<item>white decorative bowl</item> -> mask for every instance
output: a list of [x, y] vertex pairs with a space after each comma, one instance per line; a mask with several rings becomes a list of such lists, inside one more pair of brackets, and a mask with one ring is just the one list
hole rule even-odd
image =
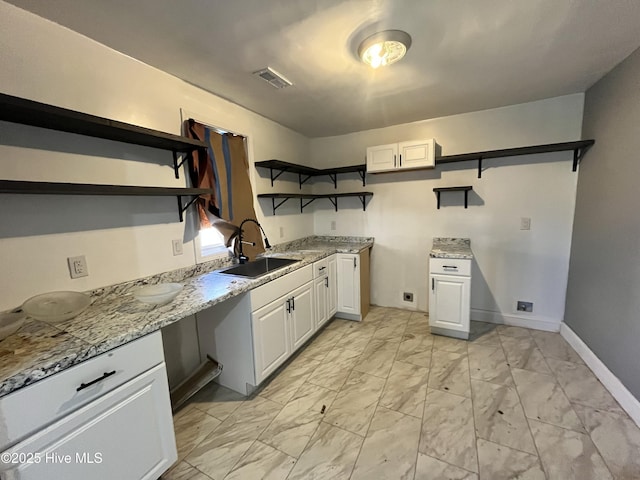
[[0, 315], [0, 340], [2, 340], [16, 332], [23, 324], [27, 315], [22, 311], [17, 312], [8, 312]]
[[51, 292], [35, 296], [25, 301], [22, 308], [27, 315], [38, 320], [55, 323], [70, 319], [75, 317], [85, 310], [91, 303], [90, 297], [83, 293], [71, 291], [59, 291], [57, 292]]
[[133, 292], [134, 297], [141, 302], [154, 305], [164, 305], [174, 300], [183, 288], [183, 285], [176, 283], [162, 283], [155, 285], [150, 285], [139, 288]]

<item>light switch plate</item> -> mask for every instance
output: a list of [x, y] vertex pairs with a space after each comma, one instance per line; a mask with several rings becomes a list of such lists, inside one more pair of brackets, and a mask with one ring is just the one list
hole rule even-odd
[[172, 245], [173, 255], [175, 256], [182, 255], [183, 253], [183, 244], [181, 240], [179, 239], [176, 239], [172, 240]]
[[520, 230], [530, 230], [531, 228], [531, 218], [529, 217], [522, 217], [520, 220]]

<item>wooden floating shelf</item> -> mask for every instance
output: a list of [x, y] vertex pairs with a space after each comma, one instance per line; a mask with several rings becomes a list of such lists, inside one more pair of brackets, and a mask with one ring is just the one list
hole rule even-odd
[[[259, 194], [257, 198], [267, 198], [272, 200], [272, 206], [274, 215], [275, 215], [276, 210], [288, 200], [293, 198], [300, 200], [300, 209], [302, 214], [304, 208], [317, 199], [328, 198], [334, 206], [336, 212], [338, 209], [338, 198], [355, 197], [359, 198], [365, 211], [366, 211], [366, 199], [373, 196], [373, 192], [353, 192], [349, 193], [317, 194], [286, 194], [282, 193], [270, 194]], [[282, 199], [282, 201], [276, 203], [276, 199]], [[306, 203], [305, 200], [309, 200]]]
[[167, 133], [113, 120], [42, 103], [5, 94], [0, 94], [0, 120], [71, 133], [145, 146], [183, 153], [190, 152], [197, 148], [207, 148], [206, 143]]
[[[213, 190], [209, 189], [189, 188], [157, 187], [98, 184], [63, 183], [49, 182], [0, 180], [0, 193], [8, 194], [57, 195], [84, 195], [107, 196], [175, 196], [178, 200], [180, 222], [183, 221], [183, 213], [201, 194], [214, 194]], [[195, 197], [185, 204], [182, 203], [182, 197]]]
[[474, 188], [471, 186], [456, 186], [454, 187], [445, 187], [433, 188], [433, 190], [437, 196], [437, 209], [440, 209], [440, 196], [441, 192], [445, 192], [464, 191], [464, 203], [465, 209], [468, 208], [468, 192]]
[[478, 152], [444, 156], [437, 157], [435, 161], [436, 165], [478, 160], [478, 178], [481, 178], [482, 170], [482, 160], [492, 158], [499, 158], [562, 151], [574, 151], [574, 156], [572, 169], [575, 173], [578, 164], [582, 159], [587, 150], [595, 143], [594, 139], [577, 141], [539, 145]]
[[[0, 93], [0, 120], [59, 131], [160, 149], [173, 152], [174, 177], [179, 178], [179, 170], [195, 149], [205, 149], [209, 147], [205, 142], [138, 126], [34, 101]], [[178, 154], [187, 154], [183, 161], [178, 160]]]
[[[324, 169], [318, 169], [295, 164], [273, 159], [254, 163], [256, 167], [266, 168], [270, 169], [270, 173], [271, 185], [274, 186], [274, 180], [278, 178], [282, 173], [287, 172], [299, 174], [298, 175], [300, 189], [305, 182], [314, 177], [328, 175], [333, 182], [336, 189], [337, 187], [337, 175], [348, 173], [359, 173], [364, 187], [366, 184], [365, 178], [366, 170], [366, 164], [356, 165], [343, 167]], [[275, 176], [274, 171], [280, 171]]]

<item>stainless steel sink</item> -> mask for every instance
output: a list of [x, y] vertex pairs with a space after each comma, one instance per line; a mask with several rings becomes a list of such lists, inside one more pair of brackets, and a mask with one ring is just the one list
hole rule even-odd
[[241, 276], [255, 278], [295, 263], [299, 261], [299, 260], [275, 257], [264, 257], [248, 263], [235, 266], [219, 272], [224, 274]]

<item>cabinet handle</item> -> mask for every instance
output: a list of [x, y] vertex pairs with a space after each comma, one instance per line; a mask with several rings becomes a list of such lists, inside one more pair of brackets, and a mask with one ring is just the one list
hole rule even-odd
[[329, 287], [328, 278], [329, 277], [325, 277], [325, 285], [327, 289]]
[[457, 270], [458, 268], [458, 266], [451, 266], [443, 265], [443, 268], [446, 269], [453, 269]]
[[290, 313], [291, 311], [291, 300], [289, 299], [287, 299], [286, 304], [287, 305], [286, 307], [287, 313]]
[[109, 377], [116, 374], [116, 370], [114, 370], [110, 372], [105, 372], [102, 376], [87, 383], [81, 383], [81, 385], [75, 390], [78, 392], [104, 380]]
[[400, 153], [399, 158], [399, 165], [401, 168], [402, 164], [402, 156]]
[[295, 310], [295, 301], [294, 297], [291, 297], [291, 308], [294, 312]]
[[354, 269], [357, 268], [357, 261], [355, 256], [353, 259], [354, 267]]
[[432, 291], [434, 291], [435, 287], [435, 279], [433, 278], [431, 279], [432, 287]]
[[396, 156], [394, 153], [394, 169], [396, 166]]
[[326, 267], [322, 266], [324, 267], [320, 267], [319, 270], [320, 271], [322, 271], [326, 269]]

